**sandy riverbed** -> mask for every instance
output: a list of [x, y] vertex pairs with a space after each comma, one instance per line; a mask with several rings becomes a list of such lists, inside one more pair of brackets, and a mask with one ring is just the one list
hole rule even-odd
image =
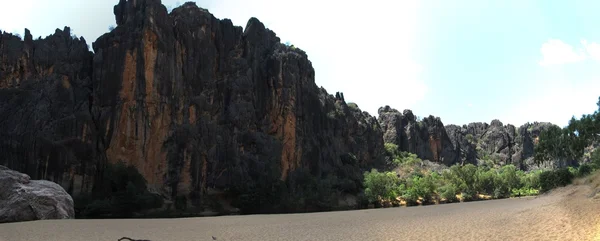
[[592, 190], [589, 185], [572, 185], [535, 198], [519, 198], [428, 206], [301, 214], [234, 216], [174, 219], [117, 220], [55, 220], [0, 224], [0, 240], [5, 241], [38, 240], [58, 240], [62, 241], [79, 240], [98, 240], [107, 241], [116, 240], [124, 236], [155, 241], [212, 240], [213, 235], [218, 240], [392, 240], [600, 240], [600, 200], [589, 197]]

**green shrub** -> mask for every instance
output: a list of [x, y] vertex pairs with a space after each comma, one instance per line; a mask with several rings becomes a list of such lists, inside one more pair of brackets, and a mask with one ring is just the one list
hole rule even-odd
[[426, 202], [431, 201], [432, 194], [434, 193], [435, 189], [436, 189], [432, 180], [429, 176], [422, 177], [416, 176], [412, 178], [408, 184], [408, 188], [406, 189], [410, 190], [411, 194], [412, 195], [416, 195], [417, 197], [421, 197]]
[[600, 148], [596, 148], [590, 155], [590, 159], [592, 167], [595, 169], [600, 169]]
[[504, 198], [509, 197], [513, 188], [520, 188], [521, 184], [519, 176], [515, 166], [511, 165], [508, 165], [501, 167], [495, 179], [495, 187], [493, 195], [494, 198]]
[[471, 164], [468, 164], [464, 166], [454, 165], [447, 171], [443, 172], [443, 176], [449, 183], [453, 184], [457, 188], [459, 192], [463, 192], [467, 191], [474, 194], [476, 183], [475, 178], [476, 180], [477, 167]]
[[424, 162], [415, 154], [407, 152], [402, 152], [396, 144], [390, 143], [385, 143], [384, 145], [388, 162], [387, 164], [389, 168], [395, 168], [401, 166], [415, 166]]
[[493, 194], [493, 198], [497, 199], [501, 198], [505, 198], [507, 194], [506, 191], [507, 190], [500, 187], [496, 187]]
[[392, 200], [401, 195], [401, 189], [400, 181], [397, 175], [393, 172], [379, 172], [374, 169], [369, 172], [365, 172], [364, 179], [365, 195], [370, 202], [375, 202], [381, 200]]
[[543, 171], [533, 171], [526, 173], [520, 177], [521, 187], [531, 189], [535, 189], [539, 190], [541, 188], [540, 185], [540, 176], [542, 172]]
[[417, 204], [417, 201], [419, 197], [416, 190], [414, 188], [410, 188], [406, 190], [402, 196], [402, 197], [406, 203], [407, 206], [412, 206]]
[[470, 201], [474, 200], [475, 196], [475, 193], [473, 191], [469, 190], [464, 190], [466, 191], [461, 192], [461, 196], [463, 201]]
[[578, 167], [577, 174], [576, 176], [578, 177], [582, 177], [587, 175], [591, 173], [593, 170], [592, 166], [588, 164], [583, 164]]
[[557, 185], [562, 186], [570, 185], [574, 177], [574, 175], [568, 171], [564, 169], [557, 169], [559, 170], [555, 170], [555, 172], [557, 176]]
[[571, 182], [574, 177], [573, 173], [567, 168], [563, 168], [555, 170], [542, 172], [540, 175], [540, 186], [541, 192], [546, 192], [554, 188], [558, 187], [565, 186], [571, 183]]
[[482, 167], [478, 167], [475, 178], [475, 182], [474, 189], [481, 193], [490, 194], [492, 194], [495, 188], [495, 180], [497, 175], [496, 171], [492, 169], [488, 170], [487, 169]]
[[575, 176], [585, 175], [593, 169], [591, 165], [582, 165], [578, 168], [566, 168], [549, 171], [536, 171], [526, 172], [519, 170], [513, 165], [507, 165], [497, 168], [468, 164], [463, 166], [459, 165], [454, 165], [440, 173], [421, 169], [422, 161], [416, 155], [405, 152], [399, 152], [395, 144], [386, 144], [386, 152], [390, 155], [394, 155], [399, 163], [400, 171], [406, 174], [401, 180], [394, 172], [378, 172], [374, 170], [364, 173], [365, 198], [370, 202], [393, 200], [398, 197], [402, 197], [409, 206], [416, 204], [420, 197], [425, 202], [431, 202], [436, 196], [451, 202], [456, 201], [456, 194], [460, 193], [463, 201], [471, 201], [479, 198], [479, 194], [485, 194], [497, 198], [506, 198], [512, 196], [523, 196], [534, 195], [558, 187], [568, 185]]
[[517, 188], [518, 187], [520, 182], [520, 178], [518, 176], [516, 167], [513, 165], [505, 165], [507, 166], [503, 166], [500, 170], [500, 177], [506, 184], [509, 190], [513, 188]]
[[456, 195], [457, 193], [457, 189], [454, 185], [450, 184], [447, 184], [438, 188], [438, 192], [440, 195], [440, 197], [447, 200], [447, 202], [453, 202], [457, 201]]
[[570, 166], [566, 168], [568, 169], [568, 171], [572, 174], [570, 175], [577, 176], [578, 170], [577, 168]]

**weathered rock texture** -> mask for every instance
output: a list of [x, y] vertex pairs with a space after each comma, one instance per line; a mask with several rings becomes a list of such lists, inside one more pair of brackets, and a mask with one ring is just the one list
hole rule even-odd
[[85, 40], [71, 38], [68, 27], [44, 39], [32, 41], [28, 32], [23, 40], [9, 34], [3, 34], [0, 43], [0, 114], [1, 154], [9, 157], [2, 163], [38, 178], [48, 179], [60, 183], [72, 193], [89, 192], [107, 163], [124, 162], [135, 166], [147, 180], [149, 187], [168, 196], [185, 195], [193, 199], [201, 196], [208, 187], [220, 189], [244, 189], [273, 170], [277, 179], [284, 180], [298, 168], [309, 170], [312, 176], [318, 179], [333, 175], [360, 183], [362, 171], [380, 159], [383, 152], [382, 133], [375, 118], [346, 104], [342, 94], [331, 95], [315, 85], [313, 68], [304, 51], [281, 44], [276, 35], [255, 18], [250, 19], [245, 29], [233, 25], [229, 19], [218, 20], [206, 10], [188, 2], [169, 13], [159, 0], [122, 0], [113, 8], [118, 27], [93, 42], [94, 53], [88, 52]]
[[387, 106], [379, 109], [379, 122], [382, 128], [384, 141], [398, 145], [400, 150], [415, 153], [421, 158], [448, 165], [459, 163], [463, 164], [470, 163], [476, 164], [483, 160], [489, 160], [498, 165], [512, 164], [524, 170], [534, 169], [540, 167], [533, 161], [534, 145], [541, 131], [553, 124], [547, 123], [528, 123], [516, 129], [512, 124], [504, 125], [498, 120], [493, 120], [490, 124], [484, 123], [471, 123], [462, 127], [455, 125], [448, 125], [444, 127], [440, 119], [430, 116], [418, 121], [410, 110], [406, 110], [402, 113]]
[[439, 117], [430, 116], [418, 121], [411, 110], [406, 110], [402, 113], [388, 106], [379, 108], [379, 122], [384, 133], [384, 141], [387, 143], [393, 143], [398, 145], [401, 150], [417, 154], [420, 158], [449, 165], [456, 163], [458, 159], [457, 153]]
[[69, 194], [58, 184], [50, 181], [42, 180], [31, 180], [28, 175], [11, 170], [4, 166], [0, 166], [0, 223], [50, 219], [65, 219], [74, 218], [74, 205], [73, 200]]
[[64, 30], [57, 29], [55, 33], [43, 39], [33, 40], [30, 33], [26, 28], [24, 39], [4, 32], [0, 37], [0, 148], [1, 164], [30, 175], [35, 179], [49, 179], [70, 188], [70, 184], [74, 179], [78, 179], [77, 184], [82, 184], [82, 175], [74, 176], [91, 167], [86, 163], [94, 161], [95, 151], [93, 143], [96, 134], [90, 114], [92, 60], [93, 54], [88, 51], [88, 46], [83, 38], [78, 39], [72, 36], [69, 28], [65, 26]]

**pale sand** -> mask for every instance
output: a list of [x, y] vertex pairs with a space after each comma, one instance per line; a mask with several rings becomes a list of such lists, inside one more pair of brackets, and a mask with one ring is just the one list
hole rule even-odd
[[520, 198], [414, 207], [409, 207], [301, 214], [233, 216], [175, 219], [116, 220], [58, 220], [0, 224], [0, 240], [12, 241], [29, 240], [98, 240], [107, 241], [116, 240], [124, 236], [155, 241], [212, 240], [212, 235], [219, 240], [423, 240], [600, 240], [600, 200], [589, 198], [591, 187], [582, 185], [562, 188], [536, 198]]

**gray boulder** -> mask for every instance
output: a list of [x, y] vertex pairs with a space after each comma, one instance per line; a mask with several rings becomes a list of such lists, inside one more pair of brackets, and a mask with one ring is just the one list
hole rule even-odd
[[74, 218], [74, 203], [72, 197], [58, 184], [50, 181], [42, 180], [31, 180], [28, 175], [12, 170], [0, 165], [0, 223], [26, 221], [49, 219], [67, 219]]

